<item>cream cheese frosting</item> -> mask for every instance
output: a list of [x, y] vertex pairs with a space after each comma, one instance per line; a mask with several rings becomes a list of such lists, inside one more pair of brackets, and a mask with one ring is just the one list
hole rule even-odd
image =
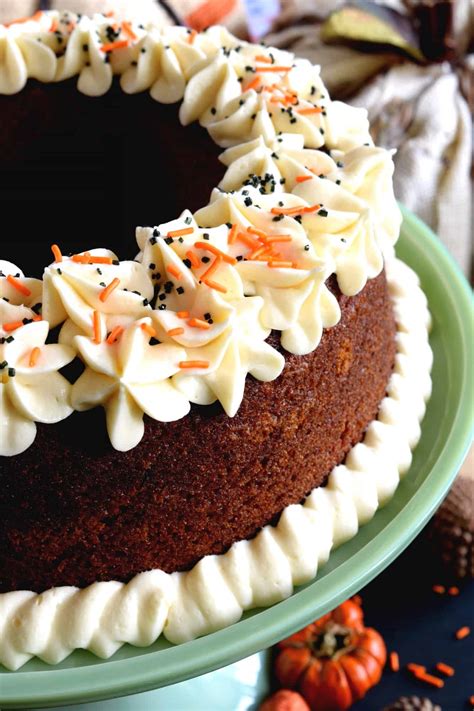
[[397, 352], [394, 369], [376, 419], [369, 425], [363, 441], [350, 450], [344, 463], [334, 468], [325, 487], [317, 487], [303, 503], [286, 507], [276, 526], [265, 526], [254, 539], [238, 541], [225, 554], [206, 556], [189, 571], [169, 574], [156, 570], [141, 573], [126, 584], [114, 581], [96, 583], [82, 590], [72, 587], [52, 588], [39, 595], [27, 590], [0, 594], [0, 663], [10, 670], [18, 669], [35, 655], [49, 664], [59, 663], [77, 648], [87, 649], [103, 658], [108, 658], [126, 643], [138, 646], [150, 646], [162, 633], [172, 643], [181, 643], [237, 622], [245, 610], [275, 604], [292, 594], [294, 587], [311, 580], [330, 555], [331, 550], [356, 534], [359, 527], [371, 519], [378, 507], [387, 503], [410, 466], [412, 450], [420, 438], [420, 425], [431, 390], [432, 353], [428, 341], [430, 318], [425, 297], [414, 272], [401, 261], [389, 257], [386, 266], [389, 291], [393, 302], [397, 325]]

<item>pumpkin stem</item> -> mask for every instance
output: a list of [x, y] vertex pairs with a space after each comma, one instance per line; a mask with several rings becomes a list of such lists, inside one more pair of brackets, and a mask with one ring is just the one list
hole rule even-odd
[[315, 636], [310, 645], [313, 655], [318, 658], [324, 657], [333, 658], [337, 658], [351, 650], [352, 635], [350, 629], [339, 624], [329, 621], [321, 632]]

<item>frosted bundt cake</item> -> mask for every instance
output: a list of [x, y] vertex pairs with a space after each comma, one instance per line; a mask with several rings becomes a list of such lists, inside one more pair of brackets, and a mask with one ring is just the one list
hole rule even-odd
[[54, 664], [81, 646], [107, 658], [124, 643], [148, 645], [161, 634], [178, 643], [237, 621], [245, 608], [275, 603], [292, 593], [293, 586], [312, 578], [333, 547], [349, 537], [390, 497], [410, 462], [430, 388], [431, 352], [427, 341], [428, 311], [415, 275], [393, 256], [401, 219], [393, 194], [391, 153], [372, 145], [364, 112], [330, 100], [315, 66], [279, 50], [242, 42], [216, 26], [202, 32], [131, 24], [100, 15], [91, 18], [50, 11], [0, 28], [0, 158], [3, 261], [0, 265], [1, 470], [0, 475], [0, 663], [13, 670], [35, 655]]

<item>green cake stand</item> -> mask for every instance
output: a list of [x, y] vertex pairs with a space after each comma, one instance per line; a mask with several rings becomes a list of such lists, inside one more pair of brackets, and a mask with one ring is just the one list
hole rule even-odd
[[236, 624], [220, 631], [182, 645], [174, 646], [161, 639], [148, 648], [123, 647], [110, 660], [101, 660], [84, 651], [77, 651], [55, 668], [35, 659], [14, 673], [0, 668], [0, 709], [63, 707], [84, 702], [86, 711], [153, 711], [161, 709], [168, 711], [242, 711], [253, 708], [257, 697], [266, 692], [265, 656], [256, 654], [325, 613], [368, 583], [397, 557], [420, 531], [445, 496], [462, 462], [472, 438], [473, 426], [473, 304], [471, 290], [455, 263], [429, 228], [407, 210], [403, 209], [404, 222], [396, 253], [419, 274], [434, 321], [430, 340], [434, 352], [433, 391], [422, 426], [422, 437], [415, 451], [412, 466], [390, 502], [352, 539], [336, 550], [314, 581], [298, 588], [290, 598], [267, 609], [250, 611]]

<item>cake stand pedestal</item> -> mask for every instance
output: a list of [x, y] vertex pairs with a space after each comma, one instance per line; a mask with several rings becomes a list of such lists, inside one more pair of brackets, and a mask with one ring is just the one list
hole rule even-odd
[[151, 691], [121, 698], [79, 705], [56, 707], [56, 711], [256, 711], [258, 705], [270, 692], [270, 652], [267, 650], [248, 657], [228, 666], [186, 681]]

